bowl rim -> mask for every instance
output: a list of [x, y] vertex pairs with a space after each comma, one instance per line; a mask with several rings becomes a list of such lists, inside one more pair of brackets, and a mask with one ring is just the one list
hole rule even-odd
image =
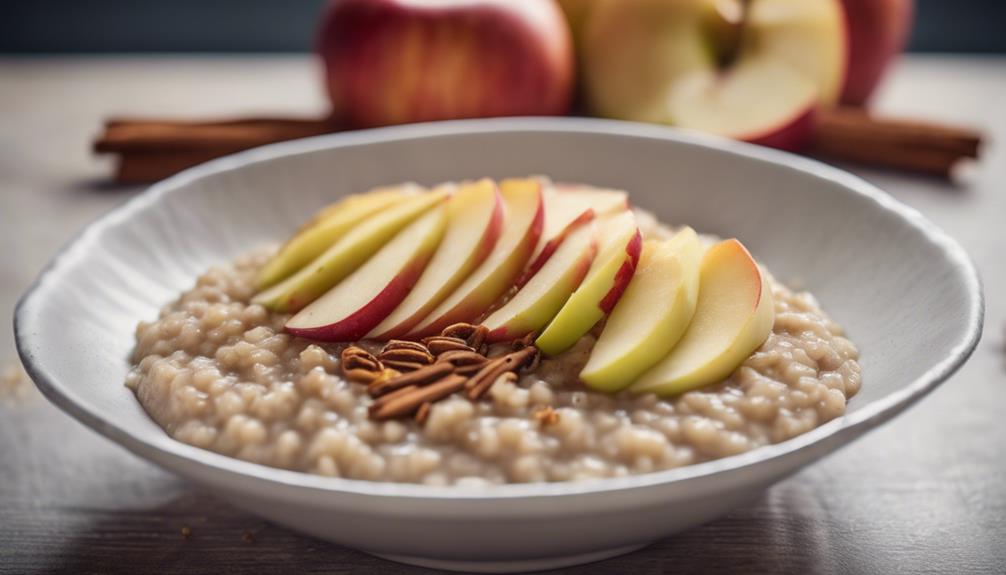
[[[985, 304], [981, 281], [975, 265], [963, 247], [916, 210], [900, 202], [864, 179], [824, 163], [786, 152], [699, 133], [664, 126], [590, 118], [494, 118], [413, 124], [323, 135], [277, 143], [233, 154], [193, 167], [157, 183], [92, 222], [60, 248], [19, 299], [14, 316], [15, 342], [24, 368], [41, 392], [56, 406], [90, 428], [150, 460], [144, 451], [156, 451], [159, 461], [176, 457], [218, 472], [249, 478], [278, 486], [302, 488], [313, 491], [371, 496], [444, 500], [490, 500], [588, 494], [635, 489], [716, 476], [793, 454], [829, 438], [843, 444], [899, 413], [942, 383], [968, 360], [981, 338]], [[946, 255], [969, 294], [965, 333], [948, 354], [908, 385], [788, 441], [763, 446], [741, 454], [657, 472], [586, 481], [470, 486], [438, 486], [327, 477], [251, 463], [186, 444], [163, 433], [159, 437], [125, 428], [79, 402], [71, 386], [58, 379], [45, 368], [43, 345], [31, 325], [52, 282], [74, 261], [85, 256], [103, 230], [121, 224], [137, 213], [155, 207], [162, 197], [206, 177], [264, 161], [325, 150], [433, 137], [501, 133], [510, 132], [596, 134], [662, 140], [729, 154], [835, 183], [873, 203], [875, 208], [896, 214]]]

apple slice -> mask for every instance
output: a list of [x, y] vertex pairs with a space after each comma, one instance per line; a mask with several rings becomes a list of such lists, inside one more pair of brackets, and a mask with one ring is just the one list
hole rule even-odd
[[507, 179], [499, 184], [505, 208], [503, 231], [488, 258], [471, 273], [462, 284], [407, 335], [413, 338], [438, 333], [444, 328], [457, 322], [474, 322], [510, 287], [526, 264], [541, 235], [544, 215], [541, 181], [535, 179]]
[[587, 275], [535, 342], [542, 351], [549, 355], [556, 355], [569, 348], [615, 306], [632, 277], [640, 254], [642, 241], [640, 233], [632, 212], [628, 211], [599, 220], [599, 250]]
[[403, 184], [398, 186], [377, 188], [366, 193], [351, 195], [322, 209], [306, 224], [297, 231], [262, 268], [257, 280], [258, 289], [265, 289], [288, 277], [307, 265], [351, 229], [370, 216], [407, 194], [416, 193], [422, 189], [414, 184]]
[[444, 239], [414, 288], [395, 310], [371, 331], [368, 338], [384, 340], [402, 337], [450, 294], [491, 252], [501, 233], [503, 225], [503, 203], [496, 184], [489, 178], [461, 185], [447, 204], [449, 222]]
[[584, 33], [584, 79], [586, 100], [597, 115], [639, 121], [660, 122], [787, 149], [799, 148], [812, 133], [814, 111], [835, 105], [842, 89], [846, 71], [847, 34], [841, 0], [692, 0], [684, 3], [659, 0], [626, 0], [599, 3]]
[[616, 392], [630, 385], [643, 373], [667, 355], [683, 335], [694, 314], [699, 290], [699, 274], [702, 257], [702, 247], [697, 234], [687, 226], [670, 239], [662, 241], [651, 240], [644, 242], [637, 269], [625, 292], [609, 316], [586, 365], [580, 374], [580, 379], [592, 388], [608, 392]]
[[[490, 330], [488, 337], [490, 341], [501, 341], [514, 339], [539, 330], [553, 318], [587, 274], [597, 250], [597, 233], [592, 218], [575, 220], [573, 231], [563, 234], [564, 238], [552, 256], [519, 290], [509, 301], [480, 323]], [[592, 216], [593, 212], [588, 208], [586, 214]]]
[[676, 347], [671, 352], [630, 387], [630, 391], [637, 393], [652, 392], [663, 396], [674, 395], [721, 381], [729, 375], [767, 339], [774, 323], [774, 302], [767, 276], [763, 274], [746, 248], [736, 238], [717, 243], [705, 253], [701, 266], [699, 295], [696, 310], [690, 325]]
[[307, 266], [288, 278], [255, 296], [253, 301], [279, 312], [290, 312], [299, 310], [316, 299], [355, 270], [405, 226], [448, 198], [451, 189], [443, 187], [431, 192], [409, 196], [367, 219], [359, 225], [354, 227]]
[[[574, 228], [577, 220], [603, 216], [627, 210], [629, 206], [626, 191], [603, 189], [580, 184], [561, 183], [545, 186], [545, 219], [542, 237], [531, 259], [531, 264], [525, 272], [523, 279], [528, 279], [545, 263], [563, 239], [563, 234]], [[585, 215], [588, 210], [593, 211], [591, 216]]]
[[284, 327], [291, 334], [317, 340], [336, 341], [355, 341], [362, 338], [399, 305], [416, 283], [443, 237], [448, 219], [445, 206], [438, 206], [411, 223], [386, 244], [363, 265], [337, 285], [292, 317]]

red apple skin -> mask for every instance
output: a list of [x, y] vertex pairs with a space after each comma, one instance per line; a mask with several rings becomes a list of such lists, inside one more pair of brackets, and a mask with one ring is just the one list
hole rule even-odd
[[[459, 305], [444, 314], [436, 321], [420, 329], [413, 329], [407, 336], [411, 339], [417, 339], [438, 334], [445, 328], [455, 323], [463, 322], [472, 323], [481, 317], [498, 299], [516, 277], [517, 273], [504, 284], [504, 290], [490, 298], [471, 304]], [[539, 194], [537, 206], [527, 231], [515, 251], [522, 260], [517, 269], [521, 271], [531, 256], [534, 248], [539, 240], [544, 226], [544, 205], [543, 196]]]
[[849, 44], [849, 60], [847, 74], [841, 99], [842, 103], [849, 105], [863, 105], [867, 103], [883, 76], [890, 62], [904, 47], [910, 31], [914, 13], [914, 0], [843, 0], [846, 15]]
[[479, 117], [527, 115], [563, 115], [569, 111], [573, 82], [573, 55], [569, 28], [558, 6], [550, 0], [330, 0], [322, 18], [316, 47], [325, 64], [326, 82], [335, 117], [350, 127], [370, 127], [403, 123]]
[[606, 314], [610, 313], [624, 292], [632, 278], [639, 260], [642, 248], [642, 239], [641, 234], [637, 229], [636, 233], [627, 245], [625, 250], [628, 256], [616, 273], [613, 285], [609, 291], [598, 304], [601, 310]]
[[518, 278], [515, 284], [518, 289], [522, 288], [540, 269], [548, 260], [556, 250], [564, 239], [570, 234], [572, 230], [593, 220], [595, 216], [593, 209], [587, 209], [575, 219], [567, 225], [559, 235], [547, 241], [542, 250]]
[[312, 328], [285, 328], [288, 333], [309, 339], [323, 341], [358, 341], [364, 337], [396, 308], [416, 284], [422, 272], [432, 255], [432, 252], [429, 256], [413, 261], [397, 275], [363, 307], [343, 319], [328, 325]]
[[768, 132], [762, 135], [752, 136], [741, 138], [746, 142], [789, 151], [800, 151], [807, 146], [814, 131], [817, 114], [817, 106], [811, 106], [798, 111], [782, 128]]
[[[504, 208], [502, 199], [497, 189], [495, 202], [488, 226], [479, 242], [478, 251], [473, 255], [475, 263], [473, 268], [478, 266], [488, 257], [502, 232], [504, 221]], [[404, 338], [409, 331], [421, 321], [429, 310], [422, 310], [396, 326], [374, 338], [380, 341], [386, 341], [392, 339]], [[383, 316], [382, 320], [389, 315], [390, 311]], [[404, 300], [407, 293], [400, 298]], [[380, 323], [379, 321], [374, 327]]]

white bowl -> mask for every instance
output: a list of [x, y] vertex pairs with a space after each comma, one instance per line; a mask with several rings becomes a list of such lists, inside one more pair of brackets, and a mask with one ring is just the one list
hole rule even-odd
[[[205, 164], [168, 179], [90, 226], [55, 258], [21, 300], [14, 318], [18, 347], [27, 370], [45, 395], [66, 412], [133, 452], [202, 485], [237, 506], [308, 534], [402, 562], [452, 569], [491, 571], [542, 569], [586, 562], [620, 554], [719, 516], [773, 484], [895, 416], [947, 378], [966, 360], [980, 338], [984, 302], [975, 269], [961, 247], [921, 216], [860, 179], [819, 163], [776, 151], [651, 126], [587, 119], [511, 119], [437, 123], [325, 136], [264, 147]], [[593, 482], [509, 485], [491, 488], [436, 487], [327, 478], [270, 468], [216, 454], [172, 440], [148, 417], [124, 384], [136, 321], [151, 318], [208, 267], [263, 243], [280, 240], [318, 207], [345, 193], [408, 179], [428, 183], [467, 177], [537, 174], [628, 189], [634, 203], [653, 210], [667, 222], [692, 224], [698, 230], [741, 238], [780, 280], [800, 283], [818, 296], [825, 310], [844, 326], [861, 351], [864, 383], [845, 415], [795, 439], [737, 456], [663, 472]]]

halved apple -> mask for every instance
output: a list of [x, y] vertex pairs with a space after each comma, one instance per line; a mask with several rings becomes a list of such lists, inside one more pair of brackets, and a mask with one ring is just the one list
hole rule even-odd
[[644, 0], [601, 2], [592, 12], [584, 34], [585, 92], [589, 107], [598, 115], [631, 120], [664, 123], [791, 149], [801, 146], [812, 131], [812, 115], [817, 108], [836, 104], [844, 83], [848, 43], [841, 0], [696, 0], [686, 1]]
[[315, 216], [292, 236], [263, 267], [257, 279], [258, 290], [268, 288], [303, 268], [354, 227], [371, 215], [379, 211], [405, 195], [420, 192], [421, 188], [414, 184], [403, 184], [398, 186], [377, 188], [366, 193], [351, 195], [318, 211]]
[[362, 338], [399, 305], [416, 283], [443, 237], [448, 220], [446, 207], [437, 206], [406, 227], [359, 268], [330, 290], [296, 314], [284, 326], [290, 334], [318, 340], [335, 341], [355, 341]]
[[[619, 190], [602, 189], [580, 184], [559, 183], [546, 185], [544, 189], [545, 219], [542, 237], [531, 259], [531, 264], [523, 275], [525, 280], [535, 273], [553, 253], [563, 239], [563, 234], [574, 228], [577, 220], [603, 216], [627, 210], [629, 206], [626, 192]], [[592, 212], [591, 216], [586, 215], [588, 210]]]
[[[490, 330], [488, 336], [490, 341], [502, 341], [518, 338], [542, 328], [554, 317], [587, 274], [597, 250], [597, 232], [591, 218], [579, 218], [571, 226], [575, 229], [563, 234], [563, 239], [552, 256], [517, 292], [509, 301], [491, 314], [481, 323]], [[589, 208], [585, 214], [592, 216], [593, 212]]]
[[544, 217], [542, 183], [537, 179], [506, 179], [499, 184], [505, 208], [505, 214], [503, 231], [488, 258], [472, 272], [458, 288], [432, 311], [428, 316], [409, 332], [408, 336], [413, 338], [438, 333], [445, 327], [457, 322], [473, 322], [489, 308], [512, 284], [526, 264], [541, 235]]
[[298, 311], [319, 297], [359, 267], [398, 232], [407, 225], [448, 198], [451, 189], [444, 187], [430, 192], [407, 197], [372, 216], [353, 228], [308, 265], [288, 278], [255, 296], [253, 301], [279, 312]]
[[502, 199], [495, 183], [489, 179], [461, 184], [447, 204], [449, 223], [442, 242], [414, 288], [395, 310], [368, 334], [369, 338], [383, 340], [402, 337], [440, 303], [489, 255], [501, 234], [504, 216]]
[[599, 220], [599, 250], [587, 275], [534, 343], [545, 353], [552, 356], [566, 350], [585, 334], [607, 313], [611, 311], [621, 296], [632, 277], [640, 254], [642, 241], [640, 233], [632, 212], [628, 211]]
[[694, 315], [699, 289], [699, 274], [702, 257], [702, 247], [697, 235], [691, 228], [686, 227], [667, 240], [651, 240], [644, 242], [637, 269], [625, 292], [610, 314], [585, 366], [579, 378], [592, 388], [608, 392], [615, 392], [625, 388], [669, 353], [684, 333]]
[[675, 348], [628, 389], [634, 393], [652, 392], [663, 396], [674, 395], [721, 381], [728, 376], [753, 352], [762, 345], [770, 333], [774, 322], [774, 302], [767, 276], [762, 273], [752, 256], [738, 240], [730, 239], [712, 246], [704, 255], [700, 275], [700, 289], [696, 311], [688, 328]]

